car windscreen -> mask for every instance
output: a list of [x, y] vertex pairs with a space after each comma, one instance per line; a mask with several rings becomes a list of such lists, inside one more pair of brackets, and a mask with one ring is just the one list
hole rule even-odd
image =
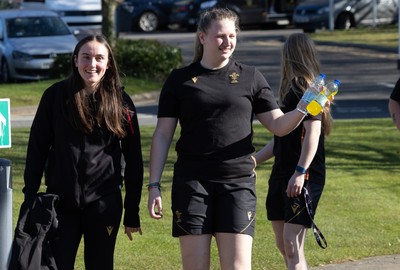
[[49, 36], [67, 35], [72, 34], [61, 18], [52, 16], [46, 17], [26, 17], [10, 18], [6, 20], [6, 25], [8, 37], [13, 38], [26, 37]]

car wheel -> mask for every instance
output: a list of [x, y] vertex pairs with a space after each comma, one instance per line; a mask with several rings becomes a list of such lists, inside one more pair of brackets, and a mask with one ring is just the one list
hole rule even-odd
[[3, 83], [8, 83], [10, 81], [9, 72], [8, 64], [6, 60], [4, 58], [1, 62], [0, 73], [0, 81]]
[[351, 28], [353, 26], [352, 21], [350, 14], [346, 13], [343, 13], [339, 15], [337, 19], [335, 28], [338, 29], [342, 29], [347, 30]]
[[156, 14], [152, 12], [146, 12], [142, 14], [139, 19], [139, 25], [138, 25], [140, 30], [146, 32], [152, 32], [156, 30], [158, 28], [159, 24], [159, 20]]

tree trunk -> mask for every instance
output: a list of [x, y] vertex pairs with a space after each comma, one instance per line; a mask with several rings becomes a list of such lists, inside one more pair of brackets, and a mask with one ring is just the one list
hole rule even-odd
[[102, 15], [103, 19], [102, 24], [102, 32], [103, 34], [107, 39], [110, 44], [111, 47], [114, 47], [115, 41], [117, 37], [116, 35], [115, 24], [116, 24], [115, 19], [115, 14], [116, 8], [118, 4], [122, 3], [122, 0], [101, 0], [102, 2]]

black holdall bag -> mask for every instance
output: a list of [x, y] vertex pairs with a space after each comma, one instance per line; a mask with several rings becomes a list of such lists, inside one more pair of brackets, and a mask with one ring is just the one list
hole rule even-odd
[[56, 211], [56, 207], [59, 200], [58, 196], [53, 194], [39, 193], [31, 200], [26, 200], [22, 203], [17, 224], [15, 231], [10, 262], [9, 270], [57, 270], [57, 267], [50, 246], [49, 242], [57, 229], [58, 223]]

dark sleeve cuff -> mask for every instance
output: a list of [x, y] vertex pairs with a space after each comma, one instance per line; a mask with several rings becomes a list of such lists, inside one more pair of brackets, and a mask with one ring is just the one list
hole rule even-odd
[[135, 228], [139, 228], [140, 226], [140, 218], [137, 210], [137, 213], [132, 213], [134, 212], [136, 212], [132, 210], [134, 209], [125, 209], [124, 220], [123, 225], [124, 223], [124, 226]]

